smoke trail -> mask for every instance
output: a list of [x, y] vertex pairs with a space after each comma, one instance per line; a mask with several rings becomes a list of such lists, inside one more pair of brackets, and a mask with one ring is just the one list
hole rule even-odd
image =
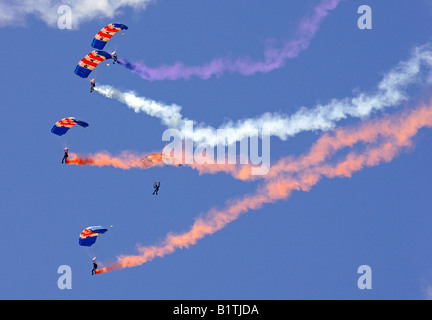
[[[331, 137], [327, 134], [323, 135], [312, 148], [307, 156], [296, 159], [299, 163], [305, 161], [307, 162], [297, 170], [290, 168], [286, 157], [280, 161], [281, 166], [278, 166], [279, 174], [262, 185], [257, 189], [256, 193], [243, 196], [242, 198], [230, 200], [224, 208], [220, 209], [213, 208], [204, 215], [197, 217], [194, 223], [188, 231], [178, 234], [169, 233], [160, 245], [148, 246], [138, 246], [138, 255], [122, 255], [117, 258], [117, 262], [101, 269], [100, 273], [108, 272], [125, 268], [138, 266], [150, 261], [157, 257], [162, 257], [179, 249], [188, 248], [199, 240], [220, 230], [246, 212], [259, 209], [265, 204], [288, 198], [294, 190], [308, 191], [323, 178], [350, 177], [356, 172], [366, 167], [374, 166], [391, 161], [403, 150], [412, 145], [412, 139], [422, 127], [432, 127], [432, 104], [428, 106], [420, 106], [412, 110], [386, 117], [382, 120], [368, 121], [359, 126], [345, 129], [340, 129]], [[362, 141], [365, 145], [363, 150], [352, 150], [339, 159], [332, 161], [320, 161], [332, 155], [334, 151], [331, 146], [349, 146]], [[312, 154], [317, 155], [320, 160], [316, 162], [310, 162]], [[355, 138], [351, 139], [352, 134]]]
[[[140, 155], [130, 151], [123, 151], [119, 156], [114, 156], [104, 150], [93, 154], [82, 155], [80, 154], [70, 153], [69, 157], [65, 162], [70, 165], [106, 167], [107, 166], [127, 170], [135, 168], [147, 169], [151, 167], [169, 165], [178, 167], [184, 165], [196, 170], [201, 174], [213, 174], [221, 172], [224, 172], [233, 176], [234, 178], [242, 180], [250, 180], [253, 178], [252, 171], [253, 166], [248, 164], [244, 165], [230, 164], [198, 164], [194, 162], [190, 164], [186, 164], [182, 163], [182, 159], [178, 159], [162, 153], [156, 153]], [[142, 161], [149, 156], [153, 156], [151, 161]], [[187, 158], [187, 154], [184, 151], [183, 158]]]
[[[359, 143], [365, 143], [369, 144], [378, 140], [380, 136], [391, 137], [398, 137], [400, 130], [406, 131], [406, 129], [395, 123], [394, 118], [386, 116], [379, 120], [380, 125], [376, 125], [377, 120], [372, 120], [362, 123], [355, 129], [338, 128], [329, 133], [324, 133], [318, 141], [313, 145], [308, 153], [297, 158], [291, 157], [282, 158], [277, 163], [273, 164], [269, 173], [263, 176], [259, 175], [253, 175], [251, 169], [253, 165], [238, 165], [239, 161], [234, 164], [198, 164], [195, 162], [186, 165], [200, 172], [200, 174], [208, 173], [212, 174], [222, 172], [230, 174], [237, 179], [248, 181], [260, 179], [271, 179], [276, 177], [280, 174], [291, 172], [295, 173], [317, 165], [323, 162], [328, 158], [345, 148], [349, 148]], [[155, 154], [160, 156], [155, 158], [149, 165], [143, 165], [140, 161], [141, 157], [129, 151], [125, 151], [119, 156], [113, 156], [104, 151], [95, 154], [82, 156], [71, 154], [70, 159], [66, 160], [68, 164], [99, 166], [112, 166], [116, 168], [127, 169], [142, 167], [146, 169], [152, 166], [163, 165], [168, 158], [169, 163], [177, 165], [188, 156], [184, 151], [182, 159], [177, 159], [167, 156], [163, 157], [162, 153]]]
[[118, 156], [112, 156], [109, 152], [104, 151], [88, 155], [82, 155], [71, 153], [69, 157], [65, 162], [70, 165], [87, 166], [95, 166], [102, 167], [109, 166], [126, 170], [134, 168], [140, 168], [147, 169], [151, 167], [167, 165], [180, 166], [182, 165], [180, 160], [163, 153], [154, 153], [143, 155], [139, 155], [130, 151], [124, 151]]
[[66, 162], [67, 164], [71, 164], [83, 166], [100, 166], [98, 167], [107, 166], [112, 166], [116, 168], [124, 169], [139, 168], [141, 167], [140, 160], [142, 157], [138, 155], [131, 152], [127, 151], [122, 152], [118, 157], [114, 157], [107, 152], [103, 151], [92, 155], [83, 156], [72, 153], [69, 156]]
[[313, 14], [302, 19], [297, 29], [295, 39], [285, 43], [282, 48], [266, 48], [264, 55], [264, 61], [252, 61], [250, 57], [236, 59], [238, 60], [233, 61], [228, 58], [217, 58], [202, 66], [187, 66], [180, 62], [178, 62], [173, 65], [164, 65], [158, 68], [151, 68], [142, 63], [131, 63], [125, 60], [119, 59], [119, 63], [146, 80], [167, 80], [188, 79], [195, 75], [202, 79], [207, 79], [213, 76], [221, 76], [224, 72], [238, 73], [245, 75], [252, 75], [256, 73], [267, 73], [284, 66], [286, 60], [295, 58], [304, 50], [308, 48], [312, 39], [318, 30], [321, 22], [328, 15], [330, 11], [335, 9], [341, 0], [322, 0], [317, 6], [313, 8]]
[[222, 125], [217, 129], [197, 123], [193, 131], [185, 130], [186, 123], [191, 120], [182, 116], [181, 107], [175, 104], [170, 105], [143, 97], [139, 97], [134, 91], [123, 92], [110, 86], [104, 85], [97, 87], [96, 91], [108, 98], [115, 99], [137, 112], [143, 112], [153, 117], [159, 118], [164, 126], [180, 130], [184, 139], [190, 139], [196, 142], [204, 142], [210, 146], [216, 146], [218, 142], [218, 130], [222, 129], [227, 132], [227, 143], [232, 144], [243, 139], [257, 135], [257, 131], [267, 132], [284, 140], [301, 132], [317, 130], [326, 131], [334, 128], [336, 122], [351, 117], [365, 118], [375, 111], [398, 105], [409, 98], [405, 91], [411, 84], [431, 81], [432, 55], [432, 45], [429, 43], [414, 49], [409, 60], [401, 62], [384, 76], [377, 89], [374, 93], [361, 93], [354, 97], [339, 100], [334, 99], [325, 105], [318, 105], [311, 109], [302, 108], [291, 116], [275, 113], [266, 113], [256, 118], [244, 119], [235, 122], [231, 121]]

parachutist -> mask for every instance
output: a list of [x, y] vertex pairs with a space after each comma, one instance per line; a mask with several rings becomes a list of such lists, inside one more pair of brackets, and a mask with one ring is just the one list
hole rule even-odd
[[112, 54], [113, 60], [113, 66], [117, 61], [117, 55], [115, 50]]
[[68, 152], [68, 148], [65, 148], [64, 151], [64, 155], [62, 160], [62, 164], [65, 163], [67, 164]]
[[98, 269], [98, 266], [96, 262], [95, 261], [91, 262], [93, 263], [92, 275], [96, 274], [96, 270]]
[[92, 79], [90, 83], [91, 85], [90, 91], [91, 93], [94, 89], [96, 84], [95, 83], [95, 79]]
[[160, 181], [156, 181], [153, 186], [155, 190], [154, 189], [153, 195], [156, 195], [154, 194], [158, 195], [158, 193], [160, 186]]

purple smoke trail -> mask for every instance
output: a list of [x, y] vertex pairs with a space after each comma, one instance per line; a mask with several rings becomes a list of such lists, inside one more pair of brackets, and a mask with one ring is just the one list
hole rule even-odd
[[224, 72], [229, 72], [233, 73], [237, 72], [243, 75], [252, 75], [258, 72], [267, 73], [273, 70], [283, 67], [287, 59], [292, 59], [298, 56], [303, 50], [307, 49], [313, 37], [319, 29], [319, 25], [331, 10], [335, 9], [342, 0], [322, 0], [313, 10], [313, 14], [302, 19], [297, 30], [297, 38], [288, 42], [280, 49], [271, 48], [267, 48], [264, 53], [264, 61], [259, 62], [253, 61], [248, 57], [239, 58], [234, 61], [227, 58], [217, 58], [202, 66], [187, 66], [180, 62], [177, 62], [172, 65], [165, 65], [155, 68], [151, 68], [142, 63], [131, 63], [123, 59], [119, 59], [119, 63], [146, 80], [154, 81], [159, 80], [166, 80], [189, 79], [194, 75], [202, 79], [207, 79], [213, 76], [221, 76]]

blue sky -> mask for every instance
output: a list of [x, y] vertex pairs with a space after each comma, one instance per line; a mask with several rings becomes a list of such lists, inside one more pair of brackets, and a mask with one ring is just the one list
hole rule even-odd
[[[182, 61], [186, 64], [199, 65], [221, 56], [261, 58], [267, 39], [290, 40], [299, 22], [319, 1], [223, 1], [157, 0], [140, 9], [123, 7], [113, 12], [113, 17], [101, 15], [84, 19], [71, 30], [59, 30], [54, 20], [35, 14], [15, 13], [14, 22], [0, 23], [2, 58], [0, 65], [1, 136], [0, 249], [0, 299], [374, 299], [427, 299], [432, 282], [432, 260], [430, 240], [432, 202], [429, 193], [432, 170], [430, 164], [432, 131], [424, 128], [415, 138], [415, 147], [387, 164], [365, 169], [349, 178], [323, 179], [308, 192], [295, 192], [290, 198], [247, 213], [214, 234], [204, 238], [195, 245], [138, 266], [91, 277], [91, 258], [87, 250], [78, 245], [78, 235], [85, 227], [93, 225], [115, 226], [99, 238], [92, 251], [103, 264], [110, 264], [121, 254], [136, 254], [136, 245], [155, 245], [170, 232], [181, 232], [189, 228], [196, 217], [214, 207], [222, 207], [227, 200], [254, 191], [259, 183], [239, 181], [226, 174], [202, 175], [189, 168], [160, 167], [147, 170], [69, 166], [61, 165], [63, 147], [67, 145], [73, 152], [91, 153], [104, 150], [114, 154], [127, 150], [145, 153], [163, 148], [162, 134], [165, 129], [157, 119], [130, 110], [123, 104], [89, 91], [89, 82], [76, 76], [73, 71], [79, 60], [92, 50], [90, 45], [95, 33], [108, 23], [119, 22], [129, 27], [124, 36], [116, 35], [106, 47], [106, 51], [117, 50], [119, 56], [154, 66]], [[400, 62], [408, 59], [413, 48], [431, 41], [432, 5], [429, 1], [360, 1], [342, 1], [322, 22], [309, 47], [295, 59], [287, 60], [284, 67], [265, 74], [246, 76], [230, 73], [206, 80], [146, 81], [119, 65], [99, 66], [95, 72], [97, 81], [156, 100], [180, 105], [186, 117], [217, 127], [225, 121], [253, 117], [269, 112], [293, 114], [300, 109], [374, 90], [385, 73]], [[320, 132], [303, 132], [284, 142], [275, 137], [271, 139], [271, 158], [301, 154], [320, 136]], [[57, 119], [74, 116], [90, 123], [88, 128], [73, 128], [66, 136], [58, 138], [49, 131]], [[357, 8], [363, 4], [371, 5], [373, 15], [373, 30], [359, 30]], [[409, 108], [430, 97], [430, 87], [410, 87], [410, 100], [397, 107]], [[368, 264], [372, 269], [373, 290], [359, 290], [357, 268]], [[57, 267], [68, 264], [72, 269], [72, 290], [59, 290]], [[162, 181], [158, 197], [152, 195], [154, 180]], [[360, 119], [347, 119], [338, 125], [356, 124]], [[5, 1], [0, 7], [12, 6]]]

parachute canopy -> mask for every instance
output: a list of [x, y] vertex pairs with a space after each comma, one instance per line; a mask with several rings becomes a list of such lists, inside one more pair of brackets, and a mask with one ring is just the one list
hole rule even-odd
[[79, 245], [84, 246], [90, 247], [91, 246], [96, 242], [97, 237], [99, 234], [103, 234], [108, 231], [108, 229], [101, 226], [90, 226], [83, 230], [80, 235], [79, 240]]
[[106, 60], [111, 59], [112, 59], [112, 55], [104, 51], [96, 50], [90, 53], [83, 58], [78, 64], [75, 69], [74, 73], [83, 78], [87, 78], [92, 71], [98, 66], [98, 64]]
[[110, 23], [112, 24], [107, 25], [96, 34], [91, 46], [97, 49], [101, 50], [105, 47], [106, 43], [110, 40], [112, 36], [121, 30], [126, 30], [129, 28], [128, 27], [122, 24], [114, 23]]
[[90, 125], [89, 124], [83, 121], [77, 119], [73, 117], [68, 117], [60, 120], [56, 122], [51, 131], [53, 133], [60, 136], [64, 134], [71, 128], [75, 125], [79, 125], [83, 127], [87, 127]]
[[144, 157], [140, 160], [141, 166], [144, 168], [148, 168], [163, 162], [166, 164], [169, 164], [181, 166], [181, 165], [177, 159], [166, 154], [160, 153], [154, 153]]

